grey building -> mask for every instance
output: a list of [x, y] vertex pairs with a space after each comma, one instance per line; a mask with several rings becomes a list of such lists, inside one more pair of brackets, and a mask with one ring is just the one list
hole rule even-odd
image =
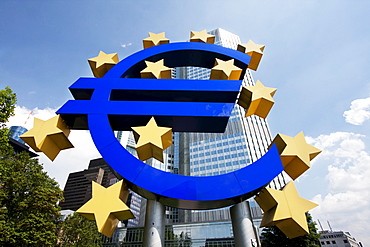
[[92, 180], [106, 187], [118, 181], [117, 177], [115, 173], [107, 163], [101, 158], [90, 161], [88, 168], [83, 171], [75, 172], [69, 174], [63, 193], [64, 197], [64, 201], [60, 203], [61, 209], [64, 210], [71, 210], [75, 211], [88, 201], [92, 197], [92, 193], [91, 189], [92, 185]]
[[352, 236], [351, 236], [349, 232], [337, 231], [321, 231], [320, 234], [320, 245], [323, 247], [362, 247], [362, 244], [356, 241], [356, 239]]
[[[245, 110], [236, 104], [233, 110], [224, 133], [176, 133], [174, 145], [175, 146], [174, 163], [176, 169], [178, 166], [179, 174], [195, 176], [213, 176], [231, 172], [246, 166], [257, 160], [266, 153], [268, 147], [272, 140], [268, 124], [266, 120], [256, 116], [245, 117]], [[229, 208], [214, 210], [194, 210], [189, 213], [185, 213], [182, 219], [180, 214], [180, 222], [201, 222], [225, 220], [230, 220]], [[174, 69], [173, 76], [180, 79], [201, 79], [208, 80], [210, 77], [210, 69], [195, 67], [181, 67]], [[215, 44], [236, 50], [238, 44], [242, 43], [238, 36], [220, 28], [218, 28], [208, 33], [215, 35]], [[286, 179], [283, 175], [279, 175], [270, 185], [271, 188], [279, 189], [286, 184]], [[251, 86], [255, 84], [250, 71], [248, 68], [243, 81], [243, 86]], [[260, 218], [260, 213], [253, 216]]]

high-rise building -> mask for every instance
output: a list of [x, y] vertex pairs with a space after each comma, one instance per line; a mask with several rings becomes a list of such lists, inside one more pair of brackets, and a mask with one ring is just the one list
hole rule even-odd
[[[257, 116], [245, 117], [245, 110], [236, 103], [224, 133], [173, 133], [173, 145], [164, 152], [164, 164], [153, 159], [147, 160], [148, 164], [163, 170], [184, 175], [197, 176], [210, 176], [228, 173], [246, 166], [254, 162], [265, 154], [272, 139], [267, 121]], [[200, 243], [193, 245], [170, 245], [173, 246], [205, 246], [206, 242], [210, 246], [214, 243], [229, 243], [233, 239], [232, 227], [231, 225], [229, 207], [215, 210], [184, 210], [166, 207], [166, 224], [170, 226], [177, 241], [183, 241], [180, 236], [188, 236], [192, 243]], [[172, 78], [177, 79], [201, 79], [208, 80], [210, 76], [210, 69], [195, 67], [177, 67], [172, 70]], [[215, 44], [236, 50], [238, 44], [242, 43], [238, 36], [220, 28], [208, 32], [215, 36]], [[125, 229], [118, 229], [114, 236], [125, 247], [133, 236], [140, 242], [140, 228], [132, 228], [129, 236]], [[250, 206], [255, 225], [258, 227], [262, 217], [262, 212], [258, 205], [251, 198]], [[270, 187], [279, 189], [286, 184], [286, 176], [282, 173], [270, 183]], [[251, 72], [248, 68], [243, 79], [243, 86], [250, 86], [255, 85]], [[127, 146], [125, 141], [121, 142], [132, 154], [136, 156], [134, 139], [129, 136]], [[145, 212], [145, 200], [142, 200], [141, 206], [140, 223], [136, 226], [142, 226]], [[219, 228], [222, 224], [223, 234], [217, 234], [213, 226]], [[166, 234], [166, 242], [171, 241]], [[136, 193], [134, 198], [141, 198]], [[204, 235], [199, 233], [204, 231]]]
[[[179, 167], [179, 173], [184, 175], [199, 176], [210, 176], [228, 173], [246, 166], [257, 160], [266, 153], [268, 147], [272, 140], [267, 121], [264, 119], [254, 115], [245, 118], [245, 110], [236, 103], [224, 133], [187, 133], [175, 134], [175, 167]], [[229, 208], [214, 210], [193, 210], [190, 216], [185, 217], [184, 221], [197, 222], [225, 220], [230, 220]], [[175, 78], [198, 79], [209, 80], [211, 69], [195, 67], [179, 67], [174, 70], [173, 75]], [[238, 36], [220, 28], [208, 32], [215, 36], [215, 44], [236, 50], [238, 44], [242, 44]], [[271, 187], [280, 189], [286, 183], [283, 174], [272, 181]], [[243, 86], [251, 86], [255, 84], [250, 71], [251, 70], [247, 70], [243, 82]]]
[[31, 157], [35, 157], [39, 156], [35, 153], [29, 150], [29, 146], [25, 144], [25, 143], [19, 136], [27, 132], [27, 129], [21, 126], [11, 126], [9, 130], [10, 134], [9, 139], [9, 143], [13, 148], [15, 152], [19, 153], [24, 151], [28, 153], [30, 156]]
[[75, 211], [79, 208], [91, 198], [92, 194], [91, 188], [92, 186], [92, 180], [105, 187], [113, 184], [119, 180], [115, 174], [115, 173], [107, 163], [101, 158], [90, 161], [88, 168], [83, 171], [75, 172], [69, 174], [64, 190], [64, 201], [60, 205], [62, 210], [71, 210]]
[[[88, 168], [82, 171], [71, 173], [69, 175], [63, 193], [64, 197], [64, 201], [60, 203], [62, 211], [61, 212], [65, 217], [75, 211], [92, 198], [92, 181], [93, 181], [105, 187], [112, 185], [119, 181], [121, 178], [109, 165], [103, 158], [97, 158], [99, 159], [90, 160]], [[130, 222], [124, 221], [118, 226], [138, 226], [139, 224], [141, 201], [141, 197], [130, 191], [126, 204], [134, 215], [136, 219], [131, 219]]]
[[[127, 226], [130, 227], [136, 227], [138, 226], [143, 227], [145, 222], [146, 202], [146, 199], [132, 191], [130, 191], [130, 208], [134, 215], [136, 219], [129, 219]], [[174, 168], [174, 147], [172, 146], [164, 151], [163, 158], [163, 163], [153, 158], [149, 159], [144, 162], [149, 165], [158, 168], [158, 169], [173, 173], [178, 173]], [[133, 156], [137, 157], [137, 153], [135, 149], [136, 144], [132, 132], [126, 134], [128, 135], [123, 135], [121, 131], [117, 131], [116, 136], [121, 143]], [[166, 207], [166, 224], [170, 224], [178, 221], [178, 209]]]
[[11, 126], [9, 130], [10, 132], [10, 137], [15, 140], [23, 144], [25, 144], [25, 143], [20, 137], [20, 135], [25, 134], [23, 133], [27, 132], [27, 129], [21, 126]]

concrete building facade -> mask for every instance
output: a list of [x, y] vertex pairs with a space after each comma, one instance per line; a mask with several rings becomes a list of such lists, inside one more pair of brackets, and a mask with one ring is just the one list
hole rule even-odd
[[349, 232], [337, 231], [321, 231], [320, 234], [320, 245], [323, 247], [362, 247], [362, 244], [356, 241], [356, 239], [352, 236], [351, 236]]
[[118, 181], [118, 179], [114, 172], [106, 162], [101, 158], [90, 161], [88, 168], [83, 171], [72, 173], [69, 174], [64, 190], [64, 201], [60, 205], [62, 210], [71, 210], [75, 211], [79, 208], [91, 198], [92, 194], [91, 193], [92, 181], [96, 182], [102, 186], [107, 187], [112, 184]]

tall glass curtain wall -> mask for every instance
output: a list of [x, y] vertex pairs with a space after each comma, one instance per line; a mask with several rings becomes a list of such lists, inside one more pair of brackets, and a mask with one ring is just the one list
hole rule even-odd
[[[256, 116], [245, 117], [245, 111], [242, 107], [235, 105], [224, 133], [174, 133], [173, 138], [173, 145], [164, 151], [164, 164], [154, 159], [147, 160], [146, 163], [159, 169], [184, 175], [199, 176], [209, 176], [222, 174], [230, 172], [246, 166], [259, 159], [266, 151], [272, 139], [268, 125], [266, 120]], [[228, 208], [213, 210], [184, 210], [166, 207], [166, 224], [170, 224], [178, 222], [206, 222], [230, 220], [230, 214]], [[172, 77], [175, 79], [201, 79], [208, 80], [210, 76], [210, 69], [195, 67], [177, 67], [172, 70]], [[241, 43], [239, 36], [219, 28], [209, 32], [210, 34], [215, 35], [215, 44], [234, 49]], [[134, 220], [129, 220], [128, 226], [144, 226], [146, 200], [133, 192], [131, 198], [135, 205], [141, 204], [140, 211], [136, 207], [134, 213], [137, 218]], [[136, 156], [135, 143], [132, 133], [130, 133], [127, 141], [122, 141], [122, 143], [132, 154]], [[281, 174], [271, 182], [270, 187], [278, 189], [285, 185], [285, 181], [284, 174]], [[248, 68], [243, 81], [243, 86], [251, 86], [255, 84], [250, 71]], [[256, 222], [261, 220], [261, 211], [255, 203], [251, 200], [254, 203], [252, 212]], [[122, 133], [118, 132], [117, 136], [122, 136]]]
[[[268, 125], [266, 120], [256, 116], [245, 117], [245, 111], [242, 107], [235, 105], [224, 133], [184, 133], [174, 136], [178, 139], [179, 147], [179, 152], [175, 152], [175, 167], [181, 167], [180, 164], [190, 166], [187, 168], [179, 168], [183, 175], [200, 176], [209, 176], [223, 174], [239, 169], [248, 165], [260, 158], [267, 150], [268, 146], [271, 142], [271, 136]], [[214, 210], [193, 210], [190, 217], [186, 217], [192, 222], [202, 222], [209, 221], [230, 220], [229, 208]], [[174, 73], [175, 78], [191, 79], [201, 79], [208, 80], [210, 77], [210, 69], [195, 67], [180, 67], [175, 69]], [[239, 36], [219, 28], [208, 33], [215, 35], [215, 44], [234, 49], [241, 43]], [[244, 86], [252, 86], [254, 83], [250, 70], [247, 70], [243, 83]], [[285, 184], [283, 176], [280, 176], [272, 182], [271, 186], [275, 188], [279, 188]]]

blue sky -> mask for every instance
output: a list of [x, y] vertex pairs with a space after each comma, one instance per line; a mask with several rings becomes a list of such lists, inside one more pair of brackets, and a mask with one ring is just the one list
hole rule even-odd
[[[34, 116], [46, 116], [72, 98], [67, 88], [81, 76], [92, 76], [86, 59], [96, 56], [100, 50], [110, 53], [117, 52], [120, 59], [142, 49], [142, 39], [147, 37], [148, 32], [166, 32], [166, 37], [173, 42], [187, 40], [191, 31], [210, 30], [220, 27], [239, 35], [245, 44], [249, 39], [266, 46], [264, 56], [257, 72], [253, 72], [254, 79], [262, 81], [266, 86], [279, 88], [274, 98], [276, 102], [268, 118], [273, 137], [278, 133], [294, 136], [302, 130], [310, 142], [325, 151], [313, 162], [311, 169], [296, 182], [302, 197], [319, 202], [322, 206], [312, 212], [315, 219], [319, 217], [323, 223], [328, 219], [334, 229], [348, 231], [365, 245], [370, 243], [368, 233], [370, 218], [370, 183], [367, 177], [370, 173], [369, 131], [370, 105], [370, 54], [369, 1], [192, 1], [82, 1], [0, 1], [0, 89], [8, 85], [18, 94], [18, 104], [17, 117], [12, 120], [12, 124], [22, 125], [27, 118], [29, 112], [34, 109]], [[100, 156], [91, 145], [91, 153], [62, 153], [53, 164], [42, 156], [42, 160], [48, 173], [64, 186], [68, 173], [86, 168], [89, 158]], [[89, 138], [88, 133], [70, 134], [75, 146], [87, 146], [81, 137]]]

